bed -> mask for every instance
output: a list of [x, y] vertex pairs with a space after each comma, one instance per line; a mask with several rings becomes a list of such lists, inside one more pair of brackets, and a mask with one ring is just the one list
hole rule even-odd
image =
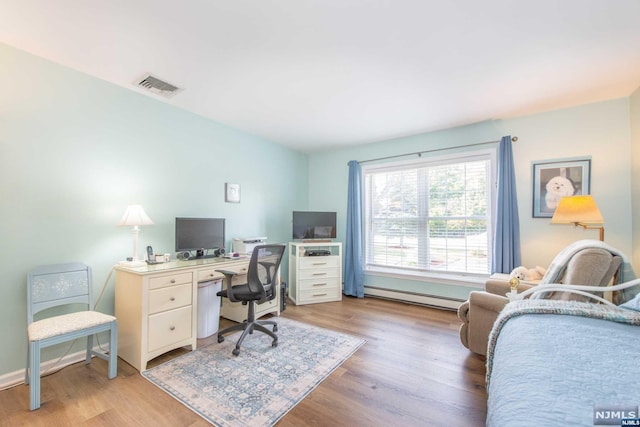
[[[640, 351], [640, 295], [620, 307], [587, 302], [532, 299], [510, 302], [498, 318], [490, 335], [487, 356], [487, 387], [488, 393], [487, 426], [590, 426], [610, 423], [620, 415], [629, 418], [638, 418], [638, 406], [640, 402], [640, 385], [638, 361]], [[637, 280], [631, 286], [639, 284]]]

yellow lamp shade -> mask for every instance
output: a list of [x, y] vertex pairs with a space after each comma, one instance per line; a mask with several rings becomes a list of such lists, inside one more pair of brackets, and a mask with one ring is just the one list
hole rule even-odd
[[551, 224], [566, 224], [570, 223], [589, 224], [603, 224], [604, 220], [601, 213], [592, 196], [588, 195], [580, 195], [578, 196], [563, 197], [560, 201], [551, 220]]

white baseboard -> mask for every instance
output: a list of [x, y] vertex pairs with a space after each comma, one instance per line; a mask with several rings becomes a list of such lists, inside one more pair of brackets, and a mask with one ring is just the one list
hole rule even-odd
[[[86, 356], [86, 350], [80, 350], [82, 351], [67, 355], [59, 361], [57, 358], [41, 363], [40, 370], [42, 376], [46, 373], [50, 374], [72, 364], [84, 361]], [[24, 383], [25, 375], [25, 369], [21, 369], [0, 376], [0, 390], [10, 388]], [[48, 368], [53, 370], [51, 372], [47, 372]], [[100, 349], [95, 346], [96, 351]]]
[[374, 296], [407, 302], [426, 305], [441, 308], [452, 310], [457, 310], [458, 306], [464, 301], [460, 300], [437, 296], [407, 292], [403, 291], [391, 290], [373, 287], [364, 286], [365, 295]]

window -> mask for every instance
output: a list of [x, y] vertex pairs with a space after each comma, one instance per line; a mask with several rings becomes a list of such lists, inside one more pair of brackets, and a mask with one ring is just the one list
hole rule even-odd
[[365, 269], [369, 271], [390, 271], [403, 274], [424, 275], [431, 273], [489, 274], [491, 262], [492, 209], [494, 197], [494, 176], [495, 150], [483, 150], [451, 156], [443, 156], [384, 165], [363, 166], [364, 183]]

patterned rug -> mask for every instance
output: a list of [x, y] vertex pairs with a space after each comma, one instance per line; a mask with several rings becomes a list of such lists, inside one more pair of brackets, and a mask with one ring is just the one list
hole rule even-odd
[[232, 356], [232, 350], [240, 333], [226, 336], [223, 343], [216, 343], [203, 347], [143, 372], [143, 376], [211, 423], [218, 426], [272, 426], [367, 341], [362, 339], [288, 319], [278, 317], [278, 347], [271, 347], [271, 337], [257, 331], [244, 339], [239, 356]]

